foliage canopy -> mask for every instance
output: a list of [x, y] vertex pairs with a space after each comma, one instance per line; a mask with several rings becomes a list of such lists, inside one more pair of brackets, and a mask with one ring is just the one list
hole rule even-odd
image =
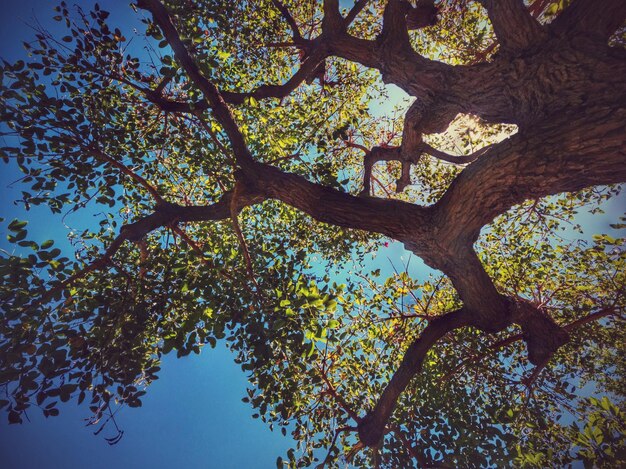
[[[623, 33], [626, 4], [620, 0], [591, 1], [451, 0], [407, 2], [402, 0], [314, 1], [139, 0], [133, 7], [146, 29], [132, 34], [114, 27], [99, 5], [89, 12], [60, 3], [55, 18], [67, 31], [59, 38], [42, 29], [25, 45], [30, 58], [0, 67], [2, 161], [20, 166], [23, 208], [44, 205], [61, 218], [74, 212], [97, 214], [99, 222], [71, 235], [73, 259], [52, 240], [38, 243], [29, 238], [26, 221], [7, 221], [10, 247], [0, 258], [0, 405], [15, 424], [35, 405], [48, 417], [59, 414], [58, 404], [75, 398], [89, 406], [94, 424], [105, 422], [117, 406], [139, 407], [147, 386], [157, 378], [163, 354], [185, 356], [225, 339], [252, 383], [246, 398], [259, 418], [293, 437], [297, 446], [278, 460], [279, 467], [356, 465], [393, 467], [562, 466], [576, 460], [611, 467], [626, 463], [624, 432], [624, 318], [626, 274], [624, 219], [593, 239], [583, 236], [579, 213], [598, 213], [626, 179], [626, 56]], [[412, 279], [408, 267], [383, 278], [366, 260], [390, 240], [397, 240], [435, 270], [428, 279]], [[390, 91], [382, 82], [395, 84], [415, 99], [390, 113], [381, 112]]]

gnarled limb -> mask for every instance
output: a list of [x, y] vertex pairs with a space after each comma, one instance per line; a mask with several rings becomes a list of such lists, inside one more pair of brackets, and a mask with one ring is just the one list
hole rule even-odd
[[[421, 371], [421, 365], [426, 355], [436, 342], [451, 331], [472, 325], [475, 323], [474, 312], [466, 306], [460, 309], [443, 315], [431, 320], [420, 336], [409, 346], [400, 365], [374, 407], [359, 423], [358, 428], [360, 441], [369, 447], [377, 445], [385, 433], [385, 428], [399, 397], [414, 376]], [[521, 325], [524, 332], [518, 336], [505, 340], [502, 344], [509, 344], [520, 338], [527, 342], [530, 362], [540, 367], [545, 366], [556, 350], [568, 340], [566, 328], [559, 327], [552, 319], [524, 300], [509, 298], [505, 303], [503, 314], [512, 317]], [[500, 324], [499, 330], [504, 329], [508, 324]]]
[[[401, 241], [430, 265], [440, 269], [450, 277], [464, 304], [462, 309], [432, 320], [418, 340], [411, 345], [402, 363], [375, 407], [359, 424], [359, 436], [364, 444], [373, 446], [378, 443], [397, 399], [419, 367], [427, 351], [450, 330], [471, 325], [488, 332], [500, 331], [514, 322], [521, 325], [532, 363], [544, 363], [567, 338], [567, 334], [547, 316], [521, 300], [500, 295], [471, 247], [481, 228], [514, 205], [530, 198], [625, 180], [624, 158], [626, 110], [621, 104], [623, 84], [618, 84], [601, 96], [590, 99], [585, 107], [573, 106], [581, 96], [574, 89], [558, 90], [564, 108], [574, 112], [574, 117], [551, 114], [550, 118], [532, 125], [533, 120], [550, 106], [540, 98], [551, 92], [541, 80], [551, 72], [549, 60], [536, 65], [524, 56], [512, 64], [502, 62], [462, 70], [429, 61], [403, 46], [404, 37], [388, 25], [405, 22], [406, 4], [392, 0], [385, 11], [387, 28], [380, 41], [364, 41], [346, 34], [336, 0], [325, 0], [325, 25], [321, 40], [331, 53], [378, 67], [385, 79], [392, 79], [420, 97], [407, 115], [402, 146], [398, 149], [372, 150], [366, 159], [366, 174], [377, 159], [398, 159], [404, 163], [401, 185], [407, 181], [410, 166], [427, 147], [423, 146], [422, 134], [445, 128], [459, 110], [461, 101], [471, 93], [482, 95], [485, 71], [497, 73], [502, 82], [511, 77], [510, 86], [495, 103], [486, 96], [468, 101], [467, 108], [473, 106], [497, 119], [518, 108], [522, 109], [520, 116], [513, 116], [526, 124], [519, 134], [481, 152], [479, 159], [464, 170], [436, 205], [426, 208], [398, 201], [356, 197], [308, 181], [304, 178], [254, 160], [227, 106], [215, 86], [203, 77], [179, 38], [167, 14], [157, 0], [140, 0], [153, 14], [176, 53], [176, 57], [191, 78], [204, 93], [230, 140], [238, 163], [242, 170], [236, 179], [258, 200], [273, 198], [295, 207], [320, 221], [340, 226], [377, 232]], [[559, 84], [569, 84], [567, 73], [582, 81], [589, 78], [565, 55], [562, 62], [569, 66]], [[530, 82], [528, 97], [523, 86]], [[608, 68], [599, 67], [600, 76]]]
[[516, 299], [514, 306], [513, 316], [515, 317], [515, 322], [521, 326], [523, 332], [522, 337], [526, 343], [529, 361], [533, 364], [539, 367], [544, 367], [556, 351], [569, 340], [569, 336], [566, 330], [558, 325], [550, 316], [527, 301], [522, 299]]
[[437, 149], [425, 142], [421, 142], [414, 147], [412, 151], [403, 153], [401, 147], [375, 147], [370, 151], [365, 150], [364, 163], [364, 172], [363, 189], [360, 195], [371, 195], [371, 190], [370, 183], [373, 166], [379, 161], [400, 161], [402, 170], [401, 176], [396, 182], [396, 192], [402, 192], [411, 182], [410, 176], [411, 166], [418, 163], [423, 155], [425, 154], [445, 162], [457, 165], [464, 165], [474, 161], [489, 150], [494, 145], [488, 145], [468, 155], [453, 155]]

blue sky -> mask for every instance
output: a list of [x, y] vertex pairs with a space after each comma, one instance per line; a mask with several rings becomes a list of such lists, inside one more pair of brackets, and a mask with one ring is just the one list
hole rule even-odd
[[[164, 359], [160, 379], [151, 385], [140, 409], [122, 409], [117, 420], [126, 434], [116, 446], [109, 446], [101, 436], [93, 436], [94, 427], [85, 427], [84, 419], [90, 415], [88, 409], [71, 402], [61, 407], [60, 417], [45, 419], [38, 410], [29, 413], [30, 423], [9, 426], [4, 415], [0, 415], [0, 466], [7, 468], [108, 468], [112, 467], [151, 468], [187, 467], [254, 468], [274, 467], [277, 455], [283, 455], [290, 446], [290, 438], [269, 430], [261, 421], [252, 419], [253, 409], [242, 401], [248, 380], [222, 344], [215, 349], [205, 348], [200, 356], [190, 356], [180, 359], [170, 356]], [[0, 56], [10, 61], [26, 56], [20, 41], [31, 38], [34, 33], [25, 23], [32, 23], [33, 13], [49, 29], [58, 28], [58, 23], [50, 21], [56, 2], [47, 0], [8, 0], [3, 6], [0, 21]], [[4, 203], [0, 208], [0, 218], [30, 218], [29, 231], [34, 241], [57, 239], [57, 246], [69, 248], [69, 243], [59, 243], [67, 236], [67, 230], [58, 217], [51, 217], [46, 209], [38, 207], [25, 216], [21, 208], [10, 203], [19, 193], [19, 185], [9, 185], [21, 175], [14, 166], [2, 164], [0, 175], [0, 194]], [[106, 0], [99, 3], [112, 12], [110, 23], [126, 31], [141, 27], [125, 1]], [[370, 265], [372, 269], [381, 268], [389, 274], [391, 259], [398, 270], [403, 270], [410, 256], [399, 243], [392, 243]], [[608, 204], [607, 216], [584, 220], [589, 233], [605, 231], [624, 209], [624, 197]], [[413, 257], [409, 273], [415, 276], [424, 276], [427, 270], [419, 259]], [[84, 214], [68, 219], [68, 224], [89, 225], [89, 219]], [[4, 232], [0, 229], [0, 248], [8, 249]], [[112, 430], [105, 429], [104, 436], [112, 436]], [[93, 2], [80, 2], [84, 9]], [[399, 98], [397, 90], [391, 97]]]

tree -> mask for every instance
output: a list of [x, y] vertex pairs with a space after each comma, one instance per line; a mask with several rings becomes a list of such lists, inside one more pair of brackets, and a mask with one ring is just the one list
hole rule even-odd
[[[107, 11], [72, 11], [62, 2], [55, 18], [68, 28], [60, 40], [41, 28], [29, 44], [30, 62], [3, 63], [0, 92], [5, 138], [3, 161], [15, 161], [24, 173], [23, 206], [48, 205], [53, 213], [75, 212], [95, 203], [102, 218], [97, 228], [71, 234], [77, 257], [72, 261], [50, 242], [29, 241], [25, 221], [11, 221], [9, 241], [32, 253], [3, 253], [0, 336], [2, 401], [11, 422], [19, 422], [29, 406], [38, 405], [46, 416], [57, 415], [57, 401], [89, 400], [94, 423], [111, 416], [114, 405], [140, 406], [145, 387], [158, 376], [160, 357], [174, 350], [181, 357], [224, 338], [254, 383], [247, 398], [265, 421], [291, 433], [300, 446], [283, 464], [290, 466], [333, 465], [346, 458], [356, 465], [410, 466], [561, 465], [577, 460], [614, 466], [625, 460], [623, 432], [625, 239], [604, 233], [589, 241], [567, 242], [559, 235], [584, 207], [597, 212], [626, 179], [626, 66], [623, 31], [626, 3], [621, 0], [447, 1], [358, 0], [353, 3], [262, 0], [251, 2], [138, 0], [134, 8], [146, 25], [145, 40], [135, 53], [124, 32], [107, 24]], [[420, 283], [401, 271], [382, 281], [357, 267], [387, 239], [398, 241], [441, 274]], [[415, 97], [402, 120], [377, 117], [373, 108], [387, 93], [379, 78]], [[594, 386], [603, 400], [575, 389]], [[579, 424], [560, 424], [560, 417], [575, 415]]]

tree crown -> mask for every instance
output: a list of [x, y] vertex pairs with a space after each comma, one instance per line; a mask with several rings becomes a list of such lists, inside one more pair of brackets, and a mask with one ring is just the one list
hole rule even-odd
[[[62, 217], [93, 212], [99, 221], [70, 234], [74, 258], [60, 248], [61, 240], [31, 241], [25, 220], [8, 222], [10, 250], [1, 251], [0, 334], [0, 405], [14, 424], [34, 405], [47, 416], [58, 415], [58, 403], [74, 398], [89, 405], [94, 424], [108, 421], [116, 405], [139, 406], [147, 385], [158, 377], [160, 357], [175, 352], [180, 358], [225, 339], [252, 383], [247, 397], [258, 417], [292, 435], [297, 445], [278, 466], [337, 465], [347, 460], [356, 465], [413, 466], [563, 465], [575, 460], [611, 465], [624, 460], [623, 375], [625, 278], [624, 219], [591, 239], [581, 212], [600, 213], [626, 179], [626, 58], [623, 27], [626, 5], [622, 0], [556, 2], [543, 0], [341, 1], [138, 1], [133, 7], [146, 29], [132, 35], [109, 24], [109, 13], [97, 6], [89, 12], [60, 3], [55, 19], [67, 29], [59, 38], [40, 28], [26, 47], [30, 59], [1, 65], [2, 160], [22, 170], [20, 203], [26, 210], [40, 204]], [[400, 242], [434, 271], [418, 280], [406, 264], [385, 276], [366, 259], [390, 241]], [[383, 113], [391, 87], [395, 85], [412, 97], [393, 112]], [[594, 385], [596, 394], [576, 390]]]

